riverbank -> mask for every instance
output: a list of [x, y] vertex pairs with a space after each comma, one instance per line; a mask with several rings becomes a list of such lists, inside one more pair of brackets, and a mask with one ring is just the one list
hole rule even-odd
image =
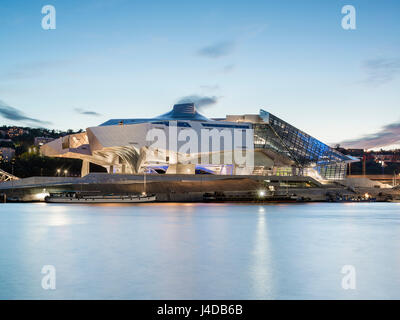
[[294, 176], [253, 176], [195, 175], [178, 175], [172, 174], [146, 175], [146, 179], [143, 175], [92, 173], [82, 178], [68, 177], [36, 177], [4, 182], [0, 184], [0, 193], [6, 199], [25, 202], [32, 201], [43, 201], [47, 194], [67, 191], [94, 192], [100, 194], [132, 194], [145, 192], [155, 194], [158, 202], [192, 202], [217, 201], [288, 201], [311, 201], [315, 202], [328, 201], [363, 200], [374, 199], [378, 201], [388, 201], [394, 199], [400, 199], [400, 194], [399, 190], [388, 188], [380, 188], [373, 184], [364, 187], [365, 183], [357, 186], [354, 181], [328, 182], [322, 183], [310, 177]]

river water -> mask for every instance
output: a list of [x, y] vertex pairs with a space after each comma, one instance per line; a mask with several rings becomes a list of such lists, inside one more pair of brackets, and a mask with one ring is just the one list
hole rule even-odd
[[[0, 299], [362, 299], [400, 298], [400, 203], [328, 203], [260, 205], [254, 204], [181, 204], [95, 205], [30, 203], [26, 204], [0, 204]], [[42, 274], [43, 266], [50, 266], [52, 271]], [[56, 289], [44, 289], [51, 282]]]

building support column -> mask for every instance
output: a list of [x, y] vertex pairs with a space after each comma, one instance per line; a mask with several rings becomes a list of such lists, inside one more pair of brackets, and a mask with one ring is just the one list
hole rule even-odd
[[82, 163], [81, 173], [81, 177], [83, 177], [90, 173], [90, 162], [86, 160], [83, 160]]

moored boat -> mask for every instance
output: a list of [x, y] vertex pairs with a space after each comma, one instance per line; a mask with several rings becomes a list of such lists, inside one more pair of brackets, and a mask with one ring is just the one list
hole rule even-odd
[[122, 194], [118, 195], [114, 194], [106, 195], [94, 195], [71, 191], [71, 192], [52, 193], [51, 192], [49, 196], [45, 197], [45, 201], [49, 203], [140, 203], [153, 202], [157, 199], [155, 195], [145, 194]]

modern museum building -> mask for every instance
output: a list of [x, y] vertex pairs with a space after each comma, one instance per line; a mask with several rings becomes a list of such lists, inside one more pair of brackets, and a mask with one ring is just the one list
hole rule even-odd
[[319, 180], [340, 180], [346, 178], [347, 164], [359, 160], [341, 153], [277, 117], [261, 109], [259, 114], [228, 115], [224, 118], [210, 119], [198, 113], [193, 103], [175, 104], [172, 110], [162, 115], [148, 119], [112, 119], [98, 126], [87, 128], [85, 132], [65, 136], [41, 146], [41, 153], [46, 156], [82, 159], [82, 176], [89, 174], [90, 162], [105, 167], [109, 173], [142, 174], [192, 174], [235, 175], [266, 175], [309, 176]]

